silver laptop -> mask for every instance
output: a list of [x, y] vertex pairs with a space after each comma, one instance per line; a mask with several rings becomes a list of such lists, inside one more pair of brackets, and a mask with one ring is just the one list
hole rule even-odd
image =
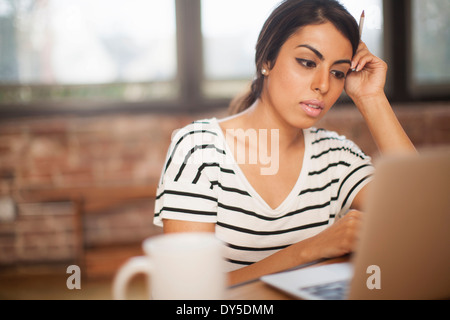
[[375, 178], [369, 190], [368, 200], [365, 205], [365, 217], [358, 247], [349, 262], [303, 268], [265, 276], [260, 279], [266, 283], [298, 298], [334, 300], [349, 299], [450, 299], [450, 148], [429, 151], [425, 151], [416, 156], [401, 156], [385, 159], [378, 163]]

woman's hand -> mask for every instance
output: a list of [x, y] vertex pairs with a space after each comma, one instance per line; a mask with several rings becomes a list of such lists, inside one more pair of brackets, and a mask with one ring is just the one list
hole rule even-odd
[[382, 60], [371, 53], [368, 49], [364, 42], [361, 41], [352, 62], [351, 69], [356, 71], [350, 71], [345, 82], [345, 90], [349, 97], [358, 105], [358, 102], [365, 98], [373, 98], [384, 94], [384, 88], [386, 80], [387, 68], [388, 70], [387, 64]]
[[355, 250], [362, 221], [362, 213], [355, 210], [351, 210], [342, 218], [320, 233], [310, 238], [303, 240], [285, 248], [255, 263], [233, 271], [229, 273], [229, 284], [231, 285], [258, 278], [264, 275], [290, 269], [297, 266], [324, 258], [332, 258], [339, 257], [352, 252]]
[[362, 115], [377, 145], [379, 150], [382, 154], [403, 153], [416, 153], [414, 146], [406, 134], [396, 116], [384, 92], [387, 70], [387, 64], [382, 60], [372, 54], [364, 43], [360, 42], [357, 52], [353, 59], [351, 68], [355, 68], [355, 71], [350, 71], [345, 82], [345, 89], [348, 95], [353, 101]]
[[314, 248], [321, 258], [332, 258], [341, 256], [353, 252], [356, 248], [357, 243], [362, 223], [362, 212], [355, 210], [351, 210], [342, 218], [337, 221], [332, 225], [311, 239], [314, 242], [312, 248]]

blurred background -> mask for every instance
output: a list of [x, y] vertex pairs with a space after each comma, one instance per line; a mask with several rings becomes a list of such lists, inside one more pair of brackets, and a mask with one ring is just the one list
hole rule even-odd
[[[17, 274], [25, 275], [53, 270], [65, 278], [65, 268], [71, 264], [80, 265], [84, 279], [110, 279], [121, 263], [129, 257], [141, 253], [142, 239], [161, 233], [152, 223], [156, 187], [173, 130], [201, 118], [226, 116], [230, 100], [246, 89], [254, 74], [254, 47], [262, 24], [280, 0], [0, 0], [0, 282], [0, 298], [23, 298], [10, 280]], [[366, 17], [363, 39], [371, 50], [390, 65], [386, 92], [402, 125], [417, 147], [424, 148], [450, 144], [450, 0], [340, 0], [358, 20], [363, 9]], [[376, 158], [377, 151], [361, 116], [344, 94], [319, 126], [338, 131], [356, 142], [367, 153]]]

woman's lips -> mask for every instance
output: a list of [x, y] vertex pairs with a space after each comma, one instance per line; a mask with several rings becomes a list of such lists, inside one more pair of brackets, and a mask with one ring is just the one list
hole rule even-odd
[[300, 105], [303, 111], [309, 116], [315, 118], [319, 117], [322, 112], [324, 108], [324, 106], [323, 102], [315, 100], [311, 100], [307, 101], [301, 101]]

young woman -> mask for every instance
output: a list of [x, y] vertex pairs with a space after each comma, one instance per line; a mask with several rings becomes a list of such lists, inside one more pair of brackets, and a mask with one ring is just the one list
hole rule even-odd
[[[286, 0], [278, 6], [264, 24], [256, 46], [256, 77], [247, 96], [233, 102], [236, 114], [220, 121], [214, 118], [195, 122], [178, 131], [169, 149], [158, 190], [154, 223], [164, 227], [164, 232], [214, 232], [226, 245], [225, 257], [228, 262], [230, 285], [320, 259], [336, 257], [353, 252], [362, 217], [361, 206], [374, 169], [369, 158], [353, 142], [338, 134], [313, 127], [335, 103], [344, 89], [363, 116], [381, 153], [404, 152], [416, 152], [396, 118], [384, 93], [387, 65], [371, 53], [360, 39], [356, 20], [335, 0]], [[269, 161], [277, 165], [268, 170]], [[238, 154], [243, 150], [247, 158]]]

